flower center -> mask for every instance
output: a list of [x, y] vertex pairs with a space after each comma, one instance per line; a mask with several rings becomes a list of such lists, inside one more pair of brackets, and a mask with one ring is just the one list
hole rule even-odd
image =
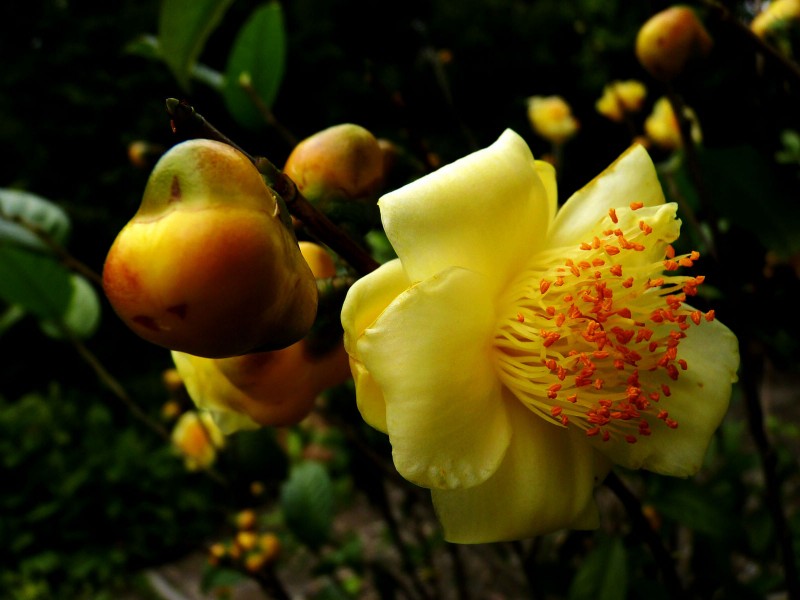
[[537, 254], [500, 300], [503, 307], [494, 340], [495, 367], [502, 382], [525, 406], [560, 426], [576, 426], [603, 440], [623, 439], [630, 443], [650, 434], [653, 426], [678, 427], [678, 423], [670, 418], [667, 408], [670, 386], [689, 365], [679, 355], [679, 346], [692, 327], [714, 319], [713, 311], [704, 314], [685, 305], [687, 296], [695, 296], [704, 276], [690, 277], [674, 273], [682, 267], [691, 267], [700, 255], [696, 252], [677, 256], [670, 243], [677, 238], [681, 221], [675, 220], [675, 204], [644, 208], [638, 202], [627, 207], [611, 209], [598, 228], [601, 234], [574, 247], [551, 248]]

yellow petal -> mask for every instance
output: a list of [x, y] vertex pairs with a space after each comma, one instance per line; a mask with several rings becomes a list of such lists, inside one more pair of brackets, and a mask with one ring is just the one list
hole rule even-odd
[[491, 476], [502, 459], [510, 438], [510, 427], [501, 395], [501, 386], [493, 370], [489, 355], [495, 315], [484, 277], [461, 268], [451, 268], [414, 286], [399, 296], [363, 334], [357, 341], [358, 355], [382, 391], [386, 404], [386, 422], [397, 470], [408, 480], [428, 488], [456, 488], [474, 486]]
[[494, 144], [454, 162], [381, 198], [379, 204], [385, 230], [410, 279], [414, 281], [423, 280], [450, 266], [460, 266], [492, 277], [496, 286], [504, 283], [543, 242], [549, 216], [548, 195], [538, 175], [531, 152], [522, 137], [507, 129]]
[[635, 444], [628, 444], [621, 441], [610, 443], [592, 440], [593, 444], [614, 462], [631, 469], [645, 469], [666, 475], [685, 477], [695, 474], [701, 466], [711, 437], [721, 422], [728, 408], [732, 384], [738, 379], [736, 374], [739, 364], [738, 341], [729, 329], [717, 321], [704, 322], [697, 326], [692, 326], [678, 346], [678, 357], [686, 361], [689, 369], [680, 371], [678, 380], [674, 381], [658, 372], [653, 372], [654, 376], [662, 378], [658, 381], [669, 386], [671, 395], [660, 399], [658, 407], [669, 412], [669, 418], [677, 422], [677, 428], [671, 429], [658, 419], [650, 419], [652, 435], [640, 438]]
[[226, 400], [232, 397], [241, 396], [241, 392], [235, 389], [226, 378], [222, 376], [214, 365], [214, 360], [194, 356], [180, 352], [172, 351], [173, 361], [184, 382], [187, 392], [199, 409], [207, 411], [211, 415], [221, 431], [226, 435], [239, 430], [255, 429], [260, 426], [248, 416], [237, 411], [232, 410]]
[[386, 433], [386, 409], [382, 392], [364, 366], [358, 353], [357, 340], [367, 327], [371, 325], [391, 302], [410, 285], [400, 262], [396, 259], [385, 264], [375, 271], [357, 281], [349, 290], [342, 309], [341, 318], [344, 331], [345, 348], [350, 356], [350, 365], [356, 388], [357, 404], [363, 418], [371, 426]]
[[547, 198], [548, 217], [546, 222], [552, 223], [555, 217], [557, 209], [557, 187], [556, 172], [554, 166], [546, 161], [535, 160], [535, 169], [544, 187]]
[[510, 446], [502, 463], [493, 476], [479, 486], [460, 490], [432, 490], [432, 499], [447, 540], [456, 543], [479, 543], [523, 539], [555, 531], [563, 528], [590, 529], [598, 526], [598, 516], [592, 492], [607, 474], [610, 463], [588, 445], [582, 434], [548, 423], [525, 408], [513, 398], [508, 398], [513, 433]]
[[565, 246], [576, 245], [592, 239], [591, 232], [597, 230], [603, 220], [607, 219], [610, 208], [627, 207], [634, 202], [639, 202], [646, 206], [655, 206], [664, 203], [664, 195], [655, 168], [649, 155], [641, 145], [632, 146], [604, 171], [585, 186], [570, 197], [558, 212], [549, 234], [548, 246]]

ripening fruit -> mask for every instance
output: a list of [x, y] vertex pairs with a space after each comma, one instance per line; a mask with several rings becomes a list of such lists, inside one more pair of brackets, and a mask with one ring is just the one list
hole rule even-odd
[[712, 39], [693, 9], [687, 6], [675, 5], [654, 15], [642, 26], [637, 35], [635, 50], [637, 58], [645, 69], [655, 78], [664, 81], [672, 80], [684, 70], [689, 61], [695, 57], [707, 55], [713, 44]]
[[373, 199], [383, 184], [384, 168], [384, 154], [376, 138], [366, 128], [353, 124], [340, 124], [323, 130], [301, 141], [291, 153], [284, 167], [284, 171], [295, 183], [303, 195], [313, 204], [324, 207], [330, 201]]
[[133, 331], [153, 344], [203, 357], [229, 357], [251, 352], [283, 348], [304, 337], [315, 320], [318, 295], [314, 277], [302, 256], [293, 234], [281, 222], [277, 200], [253, 165], [241, 152], [223, 143], [196, 138], [176, 145], [159, 160], [149, 177], [139, 210], [120, 232], [109, 250], [103, 270], [103, 288], [116, 313]]

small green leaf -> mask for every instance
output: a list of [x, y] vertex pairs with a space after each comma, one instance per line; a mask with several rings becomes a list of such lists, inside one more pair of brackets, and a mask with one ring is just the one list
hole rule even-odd
[[42, 320], [40, 326], [45, 334], [56, 339], [63, 339], [65, 330], [79, 338], [84, 339], [90, 337], [96, 330], [100, 320], [101, 305], [98, 294], [89, 282], [82, 276], [75, 274], [70, 274], [72, 289], [71, 299], [61, 319], [61, 327], [51, 320]]
[[661, 514], [699, 533], [714, 537], [721, 538], [731, 535], [735, 519], [723, 505], [709, 491], [686, 482], [676, 481], [671, 486], [652, 498], [652, 503]]
[[34, 228], [58, 244], [64, 244], [68, 237], [70, 229], [70, 222], [66, 212], [57, 205], [41, 197], [31, 193], [12, 189], [0, 189], [0, 242], [9, 242], [13, 244], [38, 249], [47, 249], [47, 245], [42, 240], [31, 228]]
[[312, 547], [318, 547], [328, 539], [333, 517], [333, 487], [326, 469], [318, 462], [308, 461], [295, 465], [291, 470], [289, 478], [281, 487], [281, 505], [287, 524], [298, 539]]
[[68, 307], [73, 291], [69, 271], [52, 258], [32, 251], [0, 243], [0, 297], [10, 304], [17, 305], [42, 319], [61, 319]]
[[259, 111], [252, 97], [242, 88], [240, 81], [242, 77], [247, 78], [258, 99], [268, 108], [272, 108], [283, 77], [286, 57], [286, 38], [282, 8], [277, 2], [271, 2], [260, 7], [251, 15], [238, 34], [230, 54], [226, 70], [226, 81], [223, 91], [226, 106], [236, 121], [244, 127], [249, 128], [263, 127], [266, 123], [264, 117]]
[[586, 557], [573, 579], [568, 596], [569, 600], [624, 600], [627, 596], [628, 587], [627, 564], [627, 554], [623, 542], [617, 538], [601, 539], [597, 546]]
[[161, 55], [183, 89], [188, 91], [190, 78], [196, 63], [208, 38], [221, 21], [233, 0], [163, 0], [159, 16], [158, 35]]

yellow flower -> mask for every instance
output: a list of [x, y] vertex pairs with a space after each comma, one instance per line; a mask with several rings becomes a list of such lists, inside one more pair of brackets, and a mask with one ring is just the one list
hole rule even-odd
[[579, 128], [579, 123], [571, 113], [571, 108], [561, 96], [534, 96], [528, 99], [528, 117], [532, 127], [537, 134], [555, 144], [561, 144], [575, 135]]
[[[667, 150], [674, 150], [682, 147], [682, 140], [679, 125], [671, 104], [666, 97], [661, 97], [655, 103], [651, 114], [646, 118], [644, 126], [645, 132], [650, 140], [658, 146]], [[691, 124], [691, 131], [692, 139], [696, 142], [703, 141], [699, 123], [694, 112], [688, 106], [684, 111]]]
[[762, 38], [767, 37], [782, 28], [790, 25], [794, 23], [800, 22], [800, 0], [774, 0], [769, 3], [765, 9], [754, 18], [750, 26], [752, 31], [758, 36]]
[[396, 469], [408, 480], [432, 490], [432, 500], [448, 541], [467, 543], [519, 539], [565, 528], [595, 528], [599, 522], [592, 491], [614, 464], [686, 477], [698, 471], [710, 438], [726, 411], [738, 363], [737, 338], [709, 313], [704, 314], [685, 303], [703, 280], [675, 270], [692, 264], [697, 254], [675, 255], [671, 244], [680, 234], [675, 203], [666, 203], [652, 162], [642, 146], [634, 146], [556, 211], [556, 179], [551, 165], [534, 160], [523, 139], [508, 129], [496, 143], [383, 197], [379, 203], [383, 225], [398, 257], [360, 280], [350, 289], [341, 314], [355, 382], [358, 408], [367, 423], [389, 435]]
[[[311, 349], [307, 338], [280, 350], [255, 353], [221, 359], [204, 358], [176, 351], [172, 352], [173, 361], [185, 384], [188, 394], [199, 408], [209, 411], [222, 431], [227, 434], [244, 429], [255, 429], [262, 425], [283, 426], [295, 424], [304, 418], [312, 410], [315, 400], [323, 390], [343, 382], [350, 377], [346, 352], [341, 344], [320, 355]], [[331, 258], [321, 246], [308, 242], [300, 242], [300, 250], [315, 277], [323, 278], [335, 275], [335, 266]]]
[[171, 437], [174, 444], [183, 456], [187, 469], [194, 471], [212, 465], [216, 459], [217, 449], [224, 447], [224, 437], [214, 421], [209, 414], [189, 411], [181, 415], [174, 428]]
[[647, 93], [646, 88], [641, 82], [633, 80], [616, 81], [604, 87], [603, 95], [596, 103], [596, 109], [599, 113], [616, 122], [622, 121], [627, 113], [638, 112], [641, 108]]

